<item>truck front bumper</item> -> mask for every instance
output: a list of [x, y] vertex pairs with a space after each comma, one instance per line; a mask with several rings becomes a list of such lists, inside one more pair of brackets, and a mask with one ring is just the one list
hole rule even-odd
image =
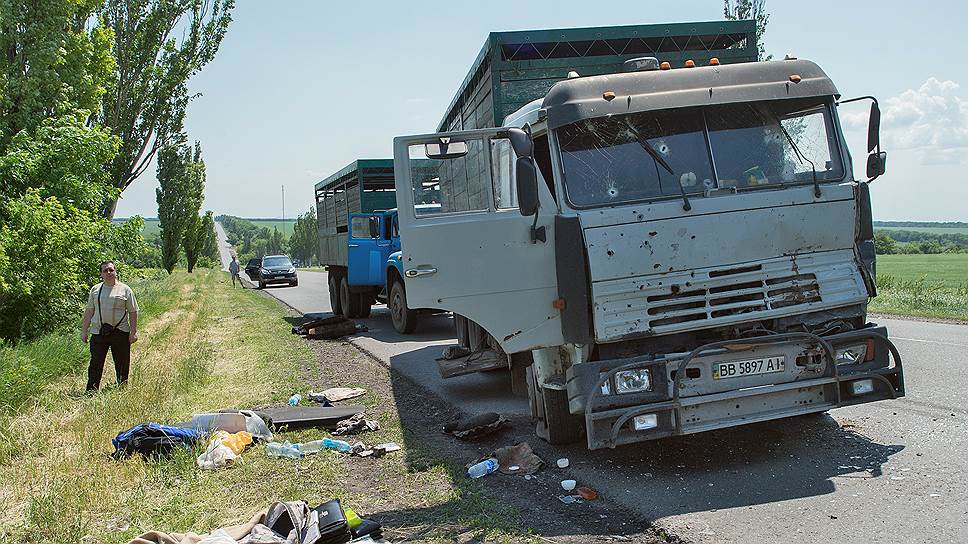
[[[687, 354], [665, 358], [647, 357], [586, 362], [574, 365], [568, 370], [567, 389], [571, 413], [584, 414], [588, 447], [595, 449], [674, 436], [823, 411], [838, 407], [897, 398], [905, 395], [901, 357], [882, 326], [822, 337], [808, 333], [792, 333], [712, 343], [700, 347]], [[714, 385], [708, 376], [693, 386], [687, 368], [697, 368], [723, 358], [796, 347], [813, 357], [795, 357], [788, 364], [793, 365], [785, 382], [769, 383], [770, 376], [763, 376], [760, 383], [747, 383], [738, 388], [702, 393], [703, 385]], [[637, 369], [650, 369], [653, 390], [627, 394], [614, 394], [614, 378], [617, 373]], [[873, 360], [837, 365], [836, 350], [859, 343], [873, 347]]]

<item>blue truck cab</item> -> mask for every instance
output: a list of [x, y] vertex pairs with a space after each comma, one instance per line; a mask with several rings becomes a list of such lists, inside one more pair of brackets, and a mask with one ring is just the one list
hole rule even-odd
[[[403, 270], [400, 258], [401, 247], [395, 197], [392, 159], [359, 159], [315, 185], [320, 262], [327, 267], [330, 304], [334, 313], [352, 318], [369, 317], [373, 303], [388, 305], [394, 328], [401, 333], [412, 333], [416, 328], [418, 311], [408, 307]], [[431, 188], [422, 201], [421, 207], [440, 209]]]

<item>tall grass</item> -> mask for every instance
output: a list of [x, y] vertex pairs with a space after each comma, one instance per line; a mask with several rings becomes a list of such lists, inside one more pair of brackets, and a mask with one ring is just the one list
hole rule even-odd
[[[0, 387], [4, 393], [0, 398], [0, 418], [12, 412], [51, 382], [67, 374], [85, 371], [89, 358], [88, 346], [80, 341], [79, 335], [80, 315], [82, 308], [78, 308], [78, 321], [67, 324], [61, 329], [34, 340], [17, 344], [0, 344]], [[141, 319], [151, 319], [175, 293], [167, 281], [168, 275], [160, 270], [139, 271], [127, 282], [135, 292], [140, 308]]]
[[968, 282], [964, 282], [955, 287], [949, 287], [940, 282], [929, 282], [925, 276], [914, 279], [897, 277], [893, 275], [882, 274], [877, 276], [878, 295], [871, 303], [870, 310], [876, 312], [915, 316], [948, 318], [964, 320], [968, 319]]

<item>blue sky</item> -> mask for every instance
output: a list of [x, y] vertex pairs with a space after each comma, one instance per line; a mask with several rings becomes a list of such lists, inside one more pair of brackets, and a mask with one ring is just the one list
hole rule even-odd
[[[313, 206], [313, 184], [357, 158], [389, 157], [394, 135], [432, 132], [490, 31], [714, 20], [722, 19], [722, 0], [563, 2], [340, 2], [239, 0], [232, 23], [216, 59], [191, 81], [191, 90], [202, 95], [190, 104], [186, 124], [190, 139], [201, 141], [208, 174], [205, 209], [248, 217], [279, 217], [283, 209], [281, 189], [285, 184], [285, 214], [290, 217]], [[820, 0], [801, 2], [766, 0], [771, 17], [766, 34], [767, 51], [780, 58], [787, 52], [815, 61], [832, 77], [844, 97], [872, 94], [880, 98], [884, 112], [881, 143], [889, 153], [887, 174], [872, 184], [875, 220], [968, 220], [968, 65], [963, 52], [968, 20], [961, 5], [950, 2], [852, 2]], [[154, 168], [150, 169], [124, 193], [117, 216], [156, 216]], [[867, 105], [842, 111], [853, 149], [862, 147]], [[863, 165], [863, 156], [855, 150], [854, 162]]]

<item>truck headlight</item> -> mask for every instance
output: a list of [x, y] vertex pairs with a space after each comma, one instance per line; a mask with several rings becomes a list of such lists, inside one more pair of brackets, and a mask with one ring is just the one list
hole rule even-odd
[[858, 344], [837, 349], [835, 352], [835, 360], [837, 365], [846, 364], [856, 364], [864, 361], [867, 353], [867, 344]]
[[635, 369], [616, 373], [615, 377], [617, 393], [627, 393], [645, 391], [650, 391], [652, 388], [650, 371], [647, 369]]

